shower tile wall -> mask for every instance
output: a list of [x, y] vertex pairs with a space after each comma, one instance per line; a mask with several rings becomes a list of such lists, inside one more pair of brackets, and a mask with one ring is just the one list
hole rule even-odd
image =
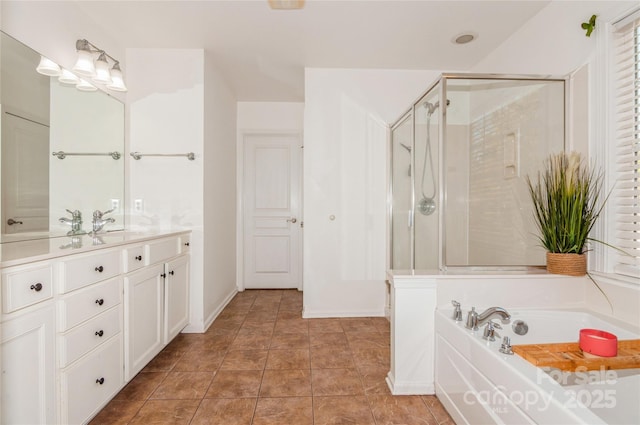
[[555, 142], [563, 137], [562, 130], [563, 111], [558, 109], [558, 91], [545, 86], [533, 87], [515, 100], [473, 118], [470, 128], [469, 171], [469, 224], [469, 264], [530, 265], [544, 264], [544, 253], [535, 236], [529, 229], [534, 229], [531, 201], [525, 179], [527, 175], [535, 176]]

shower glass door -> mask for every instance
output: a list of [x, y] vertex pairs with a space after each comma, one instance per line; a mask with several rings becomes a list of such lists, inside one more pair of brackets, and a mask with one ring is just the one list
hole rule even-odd
[[392, 163], [391, 169], [392, 177], [391, 188], [392, 192], [391, 237], [392, 242], [391, 251], [391, 268], [397, 270], [409, 270], [413, 269], [412, 258], [412, 195], [411, 191], [413, 175], [412, 153], [413, 145], [413, 126], [412, 113], [408, 112], [392, 129], [391, 136], [391, 153]]
[[414, 198], [414, 270], [427, 270], [438, 269], [440, 197], [439, 188], [439, 130], [441, 121], [440, 96], [439, 83], [414, 105], [414, 159], [415, 163]]

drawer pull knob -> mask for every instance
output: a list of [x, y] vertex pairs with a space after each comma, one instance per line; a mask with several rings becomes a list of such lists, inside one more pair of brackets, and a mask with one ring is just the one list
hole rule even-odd
[[168, 273], [173, 276], [174, 275], [174, 271], [173, 270]]
[[98, 379], [96, 379], [96, 383], [100, 385], [103, 385], [105, 381], [106, 380], [102, 377]]
[[95, 268], [95, 272], [96, 271], [100, 273], [102, 273], [104, 269], [103, 266], [99, 266]]
[[140, 255], [136, 256], [135, 255], [135, 259], [138, 261], [142, 261], [142, 256]]
[[159, 276], [163, 278], [163, 279], [166, 278], [166, 274], [164, 273]]
[[104, 299], [99, 299], [94, 302], [100, 306], [102, 306], [104, 302]]
[[42, 290], [43, 286], [41, 283], [37, 283], [35, 284], [30, 286], [30, 289], [35, 291], [38, 292]]
[[104, 331], [102, 330], [95, 332], [95, 335], [101, 337], [104, 335]]
[[190, 242], [186, 242], [185, 241], [184, 246], [190, 246]]

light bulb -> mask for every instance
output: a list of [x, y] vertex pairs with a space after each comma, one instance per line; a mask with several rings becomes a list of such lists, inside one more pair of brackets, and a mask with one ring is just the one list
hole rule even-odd
[[75, 85], [79, 83], [79, 78], [74, 74], [68, 70], [64, 69], [61, 70], [61, 74], [58, 78], [58, 81], [63, 84], [70, 85]]
[[38, 73], [48, 76], [56, 76], [60, 75], [61, 71], [59, 65], [47, 58], [42, 55], [40, 61], [36, 69]]
[[93, 57], [90, 51], [84, 50], [80, 50], [78, 53], [78, 58], [76, 63], [72, 69], [73, 71], [82, 76], [89, 77], [93, 77], [96, 73], [96, 69], [93, 61]]
[[96, 82], [102, 84], [112, 84], [112, 78], [109, 71], [109, 65], [106, 56], [103, 51], [99, 56], [95, 63], [95, 75], [92, 79]]
[[88, 92], [92, 92], [97, 90], [97, 88], [93, 85], [86, 81], [82, 79], [81, 78], [76, 86], [77, 90]]
[[111, 70], [111, 75], [112, 83], [107, 85], [107, 89], [108, 88], [115, 91], [121, 91], [123, 92], [128, 90], [124, 83], [122, 73], [118, 63], [116, 63]]

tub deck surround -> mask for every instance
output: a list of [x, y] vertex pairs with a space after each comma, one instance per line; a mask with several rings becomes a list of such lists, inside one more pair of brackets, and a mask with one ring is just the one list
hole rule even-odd
[[390, 287], [391, 353], [391, 366], [387, 382], [393, 394], [434, 394], [435, 345], [434, 316], [437, 308], [451, 308], [451, 300], [460, 301], [464, 320], [472, 306], [479, 312], [494, 305], [507, 308], [584, 309], [588, 307], [584, 288], [594, 284], [586, 278], [562, 276], [549, 274], [542, 268], [530, 268], [526, 270], [502, 270], [458, 269], [446, 271], [432, 270], [389, 270], [387, 276]]
[[[563, 373], [558, 370], [538, 368], [519, 356], [502, 354], [498, 350], [502, 340], [491, 342], [482, 339], [482, 330], [474, 332], [465, 328], [464, 323], [453, 321], [453, 308], [445, 308], [435, 311], [436, 340], [436, 394], [457, 423], [473, 423], [602, 424], [623, 424], [640, 423], [640, 369], [618, 370], [578, 371], [574, 373]], [[621, 339], [639, 338], [640, 330], [631, 326], [609, 321], [585, 311], [531, 310], [512, 310], [513, 319], [525, 320], [529, 325], [529, 334], [517, 336], [508, 325], [501, 332], [501, 336], [510, 336], [513, 345], [549, 342], [564, 342], [577, 341], [579, 329], [586, 327], [601, 329], [614, 333]]]
[[393, 395], [408, 395], [435, 394], [434, 379], [434, 319], [433, 315], [436, 307], [436, 280], [432, 277], [403, 276], [389, 275], [390, 284], [391, 364], [386, 380]]

